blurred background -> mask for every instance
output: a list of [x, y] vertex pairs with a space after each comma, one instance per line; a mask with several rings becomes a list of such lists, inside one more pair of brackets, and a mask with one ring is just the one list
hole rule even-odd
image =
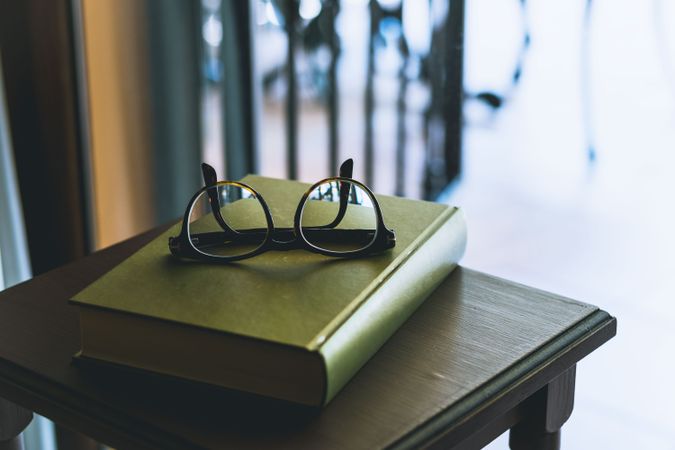
[[[574, 414], [563, 429], [563, 448], [675, 449], [674, 413], [666, 400], [674, 399], [672, 346], [675, 342], [672, 275], [675, 246], [675, 176], [675, 73], [675, 3], [661, 0], [642, 1], [460, 0], [98, 0], [12, 1], [0, 2], [0, 289], [179, 217], [191, 195], [200, 187], [199, 162], [210, 162], [222, 178], [237, 179], [250, 172], [311, 182], [335, 173], [343, 158], [355, 158], [355, 176], [381, 193], [450, 203], [464, 207], [469, 227], [469, 245], [462, 265], [598, 305], [619, 318], [618, 336], [579, 364]], [[98, 445], [38, 417], [24, 436], [29, 449], [71, 448], [69, 442], [93, 449]], [[505, 435], [488, 448], [508, 448]]]

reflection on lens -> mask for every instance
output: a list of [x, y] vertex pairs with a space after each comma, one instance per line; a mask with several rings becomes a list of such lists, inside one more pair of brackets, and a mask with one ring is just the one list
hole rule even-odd
[[305, 239], [311, 244], [321, 249], [339, 252], [352, 252], [368, 247], [374, 240], [377, 227], [377, 217], [370, 194], [357, 184], [345, 181], [327, 181], [313, 189], [303, 205], [301, 221], [301, 231]]
[[190, 213], [188, 232], [190, 240], [197, 250], [207, 255], [222, 257], [231, 257], [247, 255], [258, 249], [264, 242], [268, 233], [268, 227], [264, 208], [254, 192], [241, 186], [223, 183], [207, 189], [200, 194], [194, 203]]

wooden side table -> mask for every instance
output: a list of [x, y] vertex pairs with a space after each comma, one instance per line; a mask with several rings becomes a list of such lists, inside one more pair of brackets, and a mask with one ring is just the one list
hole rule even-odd
[[616, 319], [596, 307], [459, 267], [348, 384], [322, 412], [249, 395], [136, 372], [110, 369], [89, 370], [72, 366], [71, 357], [80, 347], [78, 312], [67, 304], [68, 299], [163, 230], [156, 229], [0, 293], [0, 397], [117, 448], [169, 449], [180, 448], [356, 448], [479, 448], [510, 428], [511, 449], [559, 449], [560, 429], [572, 412], [576, 363], [616, 334]]

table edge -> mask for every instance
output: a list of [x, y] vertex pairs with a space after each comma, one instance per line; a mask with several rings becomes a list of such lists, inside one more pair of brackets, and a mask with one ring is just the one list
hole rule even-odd
[[[560, 373], [597, 348], [616, 334], [616, 320], [604, 311], [596, 310], [555, 338], [484, 384], [480, 389], [470, 394], [389, 445], [395, 448], [426, 446], [450, 436], [455, 440], [466, 434], [466, 425], [471, 419], [496, 409], [486, 407], [495, 405], [499, 407], [518, 404], [512, 400], [514, 389], [525, 382], [529, 391], [534, 392]], [[47, 417], [58, 417], [62, 425], [77, 428], [86, 422], [86, 427], [95, 438], [117, 447], [148, 448], [195, 448], [193, 444], [177, 435], [160, 430], [148, 423], [136, 422], [130, 423], [123, 411], [110, 410], [110, 405], [98, 405], [72, 391], [10, 361], [0, 358], [0, 396], [21, 405]], [[107, 253], [116, 248], [125, 247], [124, 252], [130, 254], [170, 226], [166, 224], [96, 252]], [[562, 339], [573, 344], [564, 352], [554, 346]], [[49, 272], [61, 271], [82, 261], [78, 260]], [[465, 267], [458, 266], [469, 273], [491, 276]], [[98, 408], [106, 408], [106, 415], [95, 414]], [[530, 287], [502, 279], [506, 282], [530, 289]], [[554, 367], [560, 366], [560, 360], [564, 366], [555, 372]], [[569, 353], [565, 358], [558, 353]], [[601, 338], [593, 340], [593, 336]]]
[[483, 385], [390, 444], [387, 448], [398, 449], [429, 447], [443, 440], [444, 446], [457, 445], [471, 436], [470, 422], [481, 417], [487, 422], [510, 410], [566, 370], [616, 335], [617, 319], [599, 308], [575, 324], [559, 335], [488, 381]]

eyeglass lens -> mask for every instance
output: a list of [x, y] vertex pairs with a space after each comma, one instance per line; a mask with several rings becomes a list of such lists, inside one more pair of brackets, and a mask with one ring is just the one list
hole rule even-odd
[[200, 194], [193, 204], [190, 214], [188, 230], [188, 236], [195, 248], [206, 255], [221, 257], [231, 257], [247, 255], [254, 252], [264, 243], [269, 231], [265, 211], [261, 202], [255, 193], [243, 187], [232, 184], [221, 184], [207, 189]]
[[338, 252], [350, 252], [360, 250], [369, 246], [375, 238], [377, 227], [377, 217], [374, 206], [374, 202], [369, 193], [357, 184], [345, 181], [330, 180], [323, 183], [313, 189], [303, 206], [300, 224], [302, 234], [309, 243], [321, 249]]

